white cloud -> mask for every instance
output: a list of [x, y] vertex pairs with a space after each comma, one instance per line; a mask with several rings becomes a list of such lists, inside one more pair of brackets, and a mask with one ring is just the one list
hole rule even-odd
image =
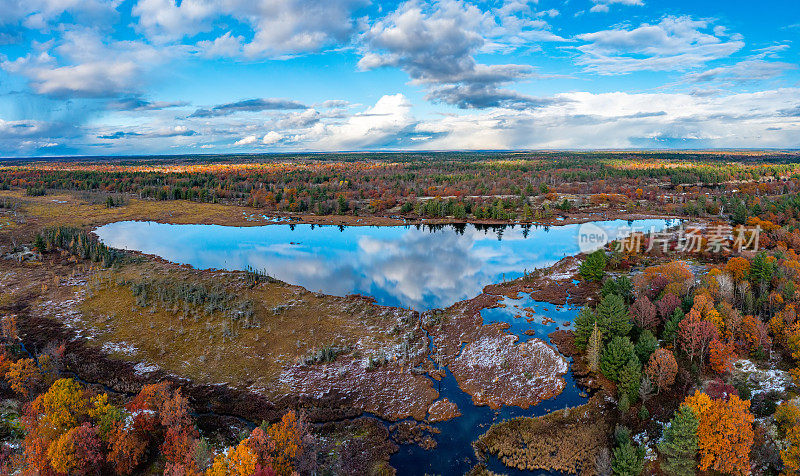
[[65, 31], [58, 43], [48, 43], [45, 47], [52, 48], [52, 52], [29, 53], [12, 61], [7, 60], [0, 62], [0, 67], [12, 73], [19, 74], [28, 78], [34, 91], [40, 94], [62, 97], [108, 97], [130, 93], [136, 93], [142, 85], [143, 75], [173, 56], [174, 50], [169, 48], [158, 49], [144, 43], [135, 41], [114, 41], [106, 42], [99, 32], [86, 28], [78, 28]]
[[411, 113], [411, 104], [404, 95], [399, 93], [394, 95], [386, 95], [380, 98], [373, 107], [368, 108], [364, 112], [352, 115], [343, 124], [330, 124], [318, 123], [307, 132], [294, 138], [305, 148], [324, 150], [351, 150], [375, 147], [383, 147], [395, 143], [397, 139], [402, 137], [402, 133], [417, 122]]
[[250, 135], [242, 138], [234, 143], [234, 146], [251, 145], [256, 143], [258, 138], [254, 135]]
[[284, 137], [283, 135], [274, 131], [270, 131], [266, 134], [265, 134], [261, 142], [266, 145], [273, 145], [281, 141]]
[[111, 18], [116, 15], [116, 9], [120, 4], [121, 0], [28, 0], [24, 1], [14, 0], [0, 0], [0, 25], [12, 25], [20, 23], [27, 28], [39, 30], [48, 30], [53, 26], [61, 26], [62, 15], [68, 12], [75, 22], [86, 24], [99, 24], [108, 23]]
[[453, 116], [422, 122], [416, 126], [417, 133], [431, 133], [432, 139], [419, 146], [428, 149], [525, 149], [574, 148], [582, 149], [655, 147], [714, 148], [739, 147], [797, 147], [800, 143], [800, 123], [786, 108], [788, 104], [800, 104], [800, 88], [791, 88], [723, 96], [696, 96], [686, 93], [633, 94], [625, 92], [597, 94], [586, 92], [563, 93], [556, 96], [566, 101], [532, 111], [497, 110], [492, 112]]
[[694, 20], [688, 17], [666, 17], [656, 24], [645, 24], [633, 29], [620, 28], [577, 35], [576, 38], [587, 43], [576, 48], [581, 54], [575, 61], [589, 71], [607, 75], [630, 73], [636, 71], [667, 71], [684, 70], [702, 65], [710, 61], [727, 57], [744, 47], [744, 42], [740, 40], [724, 39], [714, 34], [705, 32], [710, 26], [707, 20]]
[[686, 81], [698, 83], [703, 82], [717, 82], [730, 83], [734, 85], [746, 83], [753, 83], [770, 79], [780, 76], [787, 71], [799, 68], [796, 64], [776, 61], [767, 61], [759, 59], [750, 59], [729, 65], [712, 68], [701, 72], [689, 74], [685, 77]]
[[151, 40], [161, 42], [178, 40], [211, 30], [215, 21], [228, 17], [249, 26], [253, 32], [252, 39], [247, 43], [242, 36], [233, 36], [229, 31], [212, 41], [204, 40], [196, 45], [208, 55], [215, 56], [245, 55], [250, 58], [272, 57], [318, 50], [330, 44], [345, 42], [353, 31], [355, 24], [352, 15], [358, 9], [369, 4], [366, 0], [184, 0], [178, 4], [173, 0], [138, 0], [131, 13], [139, 18], [138, 26]]
[[428, 99], [467, 108], [477, 108], [502, 106], [533, 107], [537, 106], [536, 99], [499, 87], [512, 82], [532, 77], [534, 68], [526, 64], [479, 64], [474, 56], [483, 51], [501, 50], [526, 41], [566, 41], [545, 29], [546, 23], [540, 20], [531, 20], [516, 14], [530, 10], [520, 2], [513, 2], [494, 12], [482, 10], [475, 5], [459, 0], [443, 0], [431, 5], [412, 0], [403, 4], [395, 11], [374, 23], [361, 37], [365, 47], [358, 65], [363, 71], [386, 66], [401, 68], [409, 74], [413, 83], [425, 86], [429, 93]]
[[602, 12], [602, 13], [610, 11], [610, 5], [617, 4], [632, 6], [641, 6], [645, 3], [641, 0], [591, 0], [596, 4], [588, 11], [597, 13]]

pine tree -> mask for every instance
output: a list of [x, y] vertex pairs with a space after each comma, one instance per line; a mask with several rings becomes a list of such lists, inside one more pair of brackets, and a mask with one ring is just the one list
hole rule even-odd
[[671, 318], [665, 322], [664, 329], [662, 336], [662, 340], [667, 343], [671, 344], [674, 349], [676, 342], [680, 330], [679, 326], [680, 322], [684, 319], [685, 315], [681, 309], [677, 307], [674, 311]]
[[590, 336], [587, 348], [587, 358], [589, 369], [594, 372], [599, 371], [599, 361], [602, 348], [602, 334], [599, 330], [595, 320], [592, 332]]
[[658, 448], [664, 457], [664, 461], [661, 465], [661, 469], [667, 474], [678, 476], [691, 476], [695, 474], [697, 466], [696, 457], [698, 449], [698, 439], [697, 432], [699, 421], [697, 414], [688, 406], [682, 405], [675, 413], [669, 427], [665, 429], [663, 439]]
[[640, 362], [647, 363], [651, 355], [658, 347], [658, 341], [650, 330], [643, 330], [636, 343], [635, 348], [636, 355]]
[[625, 394], [627, 395], [631, 403], [635, 403], [637, 399], [641, 381], [642, 373], [641, 365], [637, 358], [633, 355], [627, 362], [623, 368], [619, 372], [619, 376], [618, 391], [620, 395]]
[[580, 276], [589, 281], [600, 281], [603, 277], [605, 273], [605, 268], [607, 264], [606, 254], [603, 250], [597, 250], [588, 255], [586, 259], [580, 265], [579, 270]]
[[604, 375], [613, 381], [618, 382], [620, 372], [626, 364], [634, 355], [634, 347], [629, 338], [617, 336], [612, 339], [605, 347], [602, 354], [600, 362], [600, 367]]
[[612, 469], [615, 475], [626, 476], [637, 476], [642, 473], [644, 466], [644, 453], [641, 449], [636, 447], [629, 441], [623, 443], [613, 451]]
[[607, 339], [616, 336], [624, 336], [628, 334], [632, 328], [632, 324], [629, 317], [626, 306], [622, 297], [616, 294], [611, 294], [604, 297], [598, 305], [596, 311], [598, 324], [602, 333]]
[[575, 344], [578, 349], [582, 350], [586, 349], [588, 343], [596, 323], [596, 316], [593, 310], [589, 307], [585, 306], [580, 311], [574, 322], [575, 326]]

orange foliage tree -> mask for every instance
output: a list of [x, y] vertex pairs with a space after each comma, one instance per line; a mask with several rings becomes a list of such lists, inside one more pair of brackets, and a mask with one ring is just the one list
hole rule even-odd
[[785, 401], [779, 405], [775, 414], [775, 419], [779, 426], [780, 430], [784, 433], [786, 445], [780, 452], [787, 474], [800, 473], [800, 407], [790, 402]]
[[697, 391], [694, 395], [687, 397], [684, 403], [694, 410], [699, 415], [700, 421], [698, 428], [698, 447], [700, 454], [700, 462], [699, 467], [702, 471], [711, 470], [733, 474], [748, 474], [750, 470], [749, 452], [752, 446], [754, 437], [753, 426], [754, 417], [749, 410], [750, 404], [749, 400], [741, 400], [737, 395], [731, 395], [727, 401], [722, 399], [711, 399], [707, 394]]
[[672, 352], [666, 349], [657, 349], [650, 357], [645, 371], [650, 380], [656, 385], [659, 393], [663, 389], [669, 388], [674, 382], [678, 370], [678, 366], [675, 358]]
[[294, 470], [294, 462], [300, 454], [302, 450], [303, 425], [297, 415], [294, 411], [289, 411], [284, 415], [279, 423], [269, 426], [267, 433], [268, 438], [271, 444], [269, 448], [272, 461], [271, 465], [276, 472], [281, 475], [290, 475]]
[[48, 449], [48, 456], [53, 469], [60, 473], [72, 475], [83, 475], [97, 472], [104, 459], [102, 451], [102, 447], [97, 428], [88, 423], [84, 423], [80, 426], [73, 428], [60, 436]]
[[726, 344], [715, 338], [709, 344], [709, 364], [714, 371], [721, 374], [728, 372], [731, 368], [731, 364], [734, 358], [735, 347], [732, 343]]
[[732, 257], [727, 262], [724, 269], [737, 283], [742, 281], [747, 278], [750, 268], [750, 263], [745, 257]]
[[25, 359], [20, 359], [10, 365], [5, 379], [10, 383], [11, 388], [16, 392], [20, 394], [25, 398], [30, 398], [37, 389], [42, 385], [43, 379], [42, 375], [35, 361], [29, 357]]
[[685, 263], [678, 261], [672, 261], [667, 263], [646, 268], [643, 272], [634, 279], [634, 283], [638, 294], [646, 294], [653, 298], [657, 297], [660, 293], [671, 293], [677, 296], [682, 296], [687, 292], [694, 279], [694, 276], [691, 270]]
[[295, 462], [302, 452], [305, 427], [302, 421], [294, 411], [289, 411], [282, 418], [280, 422], [267, 426], [265, 431], [263, 427], [255, 428], [249, 437], [241, 441], [238, 446], [229, 448], [226, 452], [217, 456], [212, 465], [206, 472], [206, 476], [237, 475], [251, 476], [258, 467], [262, 473], [268, 474], [272, 471], [276, 475], [287, 476], [295, 474]]

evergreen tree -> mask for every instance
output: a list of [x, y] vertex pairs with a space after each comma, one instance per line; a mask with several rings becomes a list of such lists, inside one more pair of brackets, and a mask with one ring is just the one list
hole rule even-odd
[[609, 278], [604, 281], [600, 293], [603, 298], [611, 294], [616, 294], [623, 298], [626, 304], [630, 304], [633, 300], [633, 284], [627, 275], [623, 275], [615, 279]]
[[677, 308], [670, 319], [665, 322], [664, 330], [662, 334], [662, 340], [667, 343], [671, 344], [673, 348], [675, 348], [676, 340], [678, 336], [680, 328], [679, 327], [680, 322], [684, 319], [685, 315], [683, 311], [679, 308]]
[[604, 375], [615, 382], [619, 381], [620, 372], [625, 365], [631, 358], [635, 356], [634, 346], [628, 337], [615, 336], [606, 346], [603, 351], [600, 362], [600, 367]]
[[38, 252], [43, 254], [46, 250], [46, 244], [44, 239], [41, 234], [37, 233], [35, 238], [34, 245], [34, 249]]
[[596, 323], [596, 316], [594, 311], [588, 306], [584, 306], [580, 311], [574, 322], [575, 328], [575, 345], [581, 350], [585, 350], [590, 338]]
[[633, 300], [633, 283], [627, 275], [622, 275], [616, 279], [616, 294], [620, 295], [627, 304], [630, 304]]
[[623, 443], [613, 451], [612, 468], [615, 475], [624, 476], [637, 476], [642, 473], [644, 466], [644, 451], [636, 447], [629, 441]]
[[627, 308], [622, 297], [616, 294], [611, 294], [604, 297], [597, 306], [596, 310], [598, 325], [603, 335], [606, 339], [616, 336], [626, 336], [632, 328], [633, 324], [631, 323]]
[[697, 466], [696, 457], [698, 449], [698, 440], [697, 431], [699, 424], [699, 419], [695, 411], [686, 405], [682, 405], [675, 413], [669, 427], [665, 429], [662, 442], [657, 445], [664, 458], [661, 468], [666, 474], [678, 476], [693, 476], [696, 472]]
[[636, 402], [638, 396], [642, 374], [642, 369], [639, 361], [634, 355], [626, 363], [619, 372], [619, 376], [618, 391], [620, 395], [627, 394], [630, 403]]
[[601, 249], [595, 251], [587, 256], [585, 260], [581, 264], [579, 268], [579, 274], [585, 279], [589, 281], [600, 281], [603, 277], [605, 273], [605, 268], [607, 264], [606, 256], [604, 251]]
[[640, 362], [648, 363], [650, 356], [658, 347], [658, 342], [656, 338], [650, 330], [643, 330], [641, 333], [636, 343], [635, 348], [636, 355]]

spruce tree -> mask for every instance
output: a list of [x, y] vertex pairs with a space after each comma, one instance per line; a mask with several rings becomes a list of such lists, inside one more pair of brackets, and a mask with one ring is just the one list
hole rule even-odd
[[662, 339], [664, 342], [672, 344], [672, 347], [675, 348], [676, 341], [679, 331], [679, 325], [685, 316], [684, 312], [679, 308], [677, 308], [670, 319], [665, 322], [664, 329], [662, 335]]
[[607, 259], [604, 251], [601, 249], [589, 254], [579, 267], [579, 274], [585, 279], [589, 281], [600, 281], [603, 277], [605, 273], [605, 268], [607, 264]]
[[629, 441], [623, 443], [613, 451], [612, 468], [615, 475], [626, 476], [637, 476], [642, 473], [644, 466], [644, 451], [636, 447]]
[[662, 442], [658, 444], [658, 449], [665, 458], [660, 468], [667, 474], [678, 476], [691, 476], [695, 474], [697, 466], [696, 457], [698, 449], [698, 439], [697, 432], [699, 420], [695, 411], [686, 405], [682, 405], [675, 413], [669, 427], [665, 429]]

